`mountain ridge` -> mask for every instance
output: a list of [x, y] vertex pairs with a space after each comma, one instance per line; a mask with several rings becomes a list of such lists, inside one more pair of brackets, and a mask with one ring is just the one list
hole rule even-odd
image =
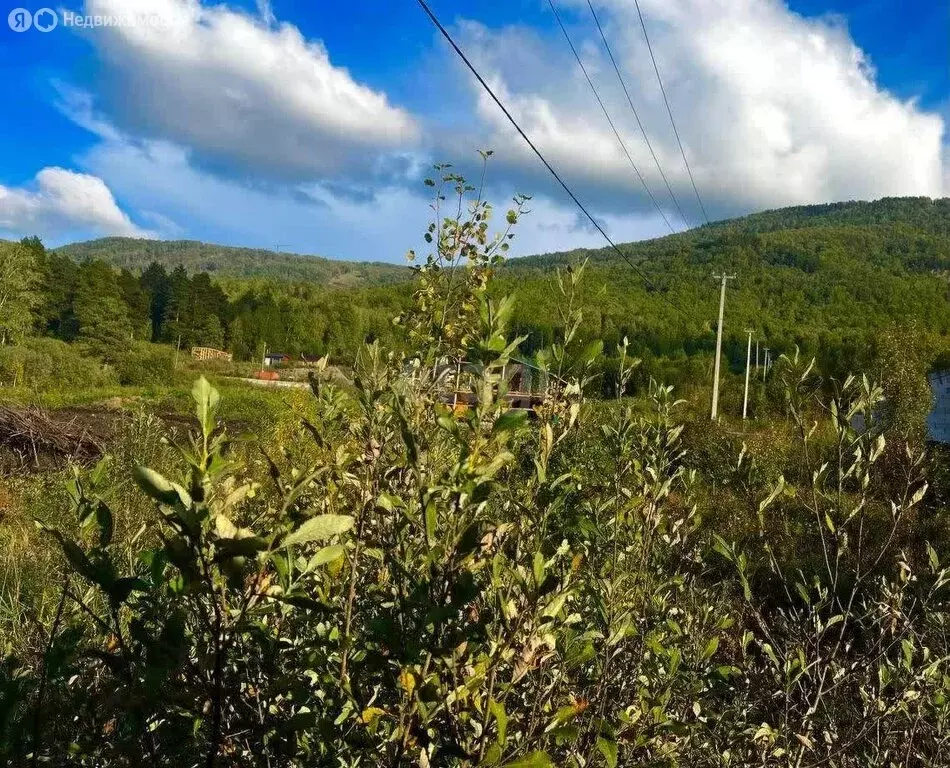
[[[170, 269], [183, 265], [190, 273], [204, 271], [215, 277], [273, 279], [290, 282], [308, 281], [341, 288], [399, 283], [408, 279], [412, 272], [405, 266], [376, 261], [340, 260], [314, 255], [239, 246], [222, 245], [195, 240], [155, 240], [119, 237], [108, 237], [65, 245], [54, 250], [77, 261], [90, 257], [99, 258], [117, 267], [140, 272], [153, 260]], [[924, 234], [950, 237], [950, 198], [904, 197], [887, 197], [872, 201], [850, 201], [770, 209], [743, 216], [710, 223], [680, 233], [620, 244], [629, 256], [679, 242], [697, 243], [726, 234], [767, 234], [785, 230], [834, 229], [853, 227], [906, 226]], [[513, 271], [552, 267], [582, 255], [601, 261], [616, 259], [616, 253], [609, 247], [594, 247], [527, 255], [507, 260], [506, 268]]]
[[411, 274], [406, 267], [382, 262], [337, 260], [315, 255], [288, 253], [265, 249], [214, 244], [196, 240], [160, 240], [120, 237], [108, 237], [74, 243], [56, 248], [55, 252], [81, 262], [87, 258], [98, 258], [116, 267], [138, 272], [154, 261], [171, 270], [182, 265], [189, 273], [208, 272], [212, 277], [277, 279], [291, 282], [310, 281], [334, 287], [346, 288], [369, 284], [389, 284], [406, 280]]

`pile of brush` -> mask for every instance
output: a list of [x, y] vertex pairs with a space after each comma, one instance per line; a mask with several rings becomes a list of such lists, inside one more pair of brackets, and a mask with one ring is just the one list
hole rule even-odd
[[17, 457], [22, 465], [30, 465], [38, 467], [51, 461], [64, 460], [87, 461], [94, 460], [101, 456], [104, 450], [104, 436], [94, 432], [87, 421], [76, 416], [54, 419], [47, 411], [34, 407], [21, 407], [0, 405], [0, 449]]

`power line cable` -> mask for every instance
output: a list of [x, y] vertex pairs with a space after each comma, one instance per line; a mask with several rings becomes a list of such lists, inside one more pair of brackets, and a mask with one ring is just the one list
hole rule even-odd
[[691, 183], [705, 220], [708, 225], [709, 218], [696, 184], [684, 150], [671, 108], [663, 83], [640, 7], [639, 0], [635, 0], [636, 7], [640, 23], [652, 61], [654, 69], [675, 136]]
[[[417, 0], [433, 24], [448, 42], [523, 139], [572, 200], [618, 255], [641, 277], [648, 288], [658, 292], [657, 286], [653, 282], [615, 243], [568, 186], [527, 135], [455, 41], [451, 35], [434, 13], [425, 0]], [[661, 299], [689, 319], [688, 313], [660, 292], [659, 295]]]
[[629, 163], [654, 206], [666, 224], [671, 233], [676, 233], [675, 229], [669, 221], [632, 158], [602, 99], [574, 45], [572, 40], [558, 12], [553, 0], [548, 0], [549, 5], [562, 32], [603, 113]]
[[628, 89], [624, 78], [608, 42], [603, 28], [591, 1], [588, 0], [588, 5], [606, 50], [635, 119], [660, 175], [681, 218], [687, 228], [691, 226], [664, 172], [643, 125]]

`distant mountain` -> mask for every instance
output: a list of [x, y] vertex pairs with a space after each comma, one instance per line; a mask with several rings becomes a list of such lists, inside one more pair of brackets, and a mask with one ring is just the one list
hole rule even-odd
[[[945, 246], [950, 245], [950, 198], [907, 197], [903, 198], [885, 198], [875, 201], [854, 201], [791, 207], [760, 212], [737, 218], [715, 222], [684, 232], [644, 241], [619, 245], [628, 257], [642, 258], [679, 247], [691, 247], [721, 239], [728, 235], [777, 233], [788, 230], [835, 230], [839, 236], [846, 236], [849, 230], [859, 228], [865, 233], [873, 231], [907, 235], [917, 234], [929, 237]], [[579, 249], [528, 256], [511, 262], [517, 269], [547, 268], [574, 260], [581, 256], [597, 262], [622, 261], [611, 247], [593, 249]]]
[[950, 198], [933, 199], [925, 197], [905, 197], [901, 198], [885, 198], [875, 201], [853, 201], [816, 205], [791, 207], [765, 211], [734, 219], [715, 223], [699, 229], [731, 229], [752, 232], [768, 232], [783, 229], [819, 227], [868, 226], [899, 224], [930, 234], [950, 235]]
[[320, 257], [278, 252], [269, 250], [223, 246], [194, 241], [171, 241], [110, 237], [63, 246], [56, 251], [77, 261], [93, 258], [100, 259], [114, 266], [139, 272], [154, 260], [170, 270], [182, 265], [190, 273], [205, 272], [219, 278], [260, 278], [296, 282], [309, 282], [341, 288], [398, 283], [408, 279], [412, 273], [405, 267], [386, 263], [339, 261]]
[[[798, 253], [805, 243], [813, 247], [816, 240], [854, 241], [844, 245], [850, 257], [861, 259], [856, 249], [864, 248], [868, 259], [881, 265], [883, 248], [890, 255], [900, 252], [902, 265], [913, 271], [942, 271], [950, 268], [950, 199], [910, 198], [885, 198], [873, 202], [855, 201], [777, 209], [713, 223], [666, 237], [619, 245], [627, 257], [665, 273], [664, 263], [674, 255], [682, 267], [685, 252], [693, 251], [684, 263], [706, 263], [714, 252], [722, 257], [741, 247], [737, 236], [764, 236], [783, 240], [784, 256], [770, 256], [773, 264], [785, 264], [782, 259], [804, 263], [816, 256]], [[154, 260], [169, 269], [182, 265], [191, 273], [203, 271], [219, 278], [252, 278], [293, 282], [309, 282], [336, 288], [353, 288], [404, 283], [413, 274], [407, 267], [385, 263], [332, 260], [317, 256], [217, 245], [194, 241], [166, 241], [113, 237], [66, 245], [56, 250], [78, 261], [97, 257], [115, 266], [139, 272]], [[510, 259], [502, 271], [514, 277], [543, 271], [583, 258], [605, 266], [624, 263], [610, 247], [541, 254]]]

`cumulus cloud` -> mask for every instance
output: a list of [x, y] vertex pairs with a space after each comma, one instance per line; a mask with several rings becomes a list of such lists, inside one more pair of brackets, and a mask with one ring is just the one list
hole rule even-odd
[[209, 163], [272, 177], [312, 178], [371, 165], [377, 152], [410, 148], [420, 136], [417, 122], [408, 112], [389, 103], [386, 95], [357, 82], [345, 69], [332, 65], [328, 51], [320, 42], [307, 40], [295, 26], [275, 21], [269, 2], [258, 3], [258, 17], [223, 5], [205, 6], [197, 0], [86, 0], [85, 12], [92, 15], [158, 18], [164, 23], [94, 28], [88, 35], [107, 65], [102, 97], [121, 127], [144, 136], [172, 141], [189, 147], [208, 158]]
[[48, 167], [40, 170], [31, 186], [14, 188], [0, 185], [0, 230], [23, 235], [36, 234], [55, 237], [60, 233], [78, 231], [106, 235], [149, 237], [155, 234], [138, 227], [119, 207], [111, 191], [100, 177], [56, 167]]
[[[493, 103], [436, 35], [418, 76], [433, 91], [426, 115], [414, 116], [334, 64], [325, 47], [274, 16], [269, 0], [256, 0], [248, 11], [191, 0], [86, 0], [85, 14], [161, 17], [167, 25], [99, 27], [87, 32], [106, 65], [93, 93], [58, 83], [59, 106], [77, 123], [97, 135], [101, 143], [78, 158], [78, 166], [104, 179], [150, 226], [214, 240], [266, 246], [273, 240], [300, 250], [346, 257], [398, 259], [413, 243], [428, 210], [415, 185], [433, 160], [466, 161], [476, 147], [495, 148], [488, 196], [503, 202], [516, 190], [534, 195], [535, 215], [526, 219], [520, 253], [601, 244]], [[840, 20], [797, 16], [780, 0], [640, 0], [697, 185], [712, 219], [785, 205], [898, 195], [942, 195], [950, 179], [943, 147], [944, 117], [897, 98], [877, 85], [873, 67]], [[462, 20], [454, 28], [463, 46], [518, 120], [617, 241], [663, 234], [664, 225], [648, 201], [557, 28], [498, 27]], [[701, 218], [658, 88], [635, 10], [629, 0], [593, 0], [663, 168], [693, 225]], [[674, 208], [631, 114], [584, 0], [559, 0], [565, 19], [635, 161], [672, 221]]]
[[[873, 67], [838, 20], [799, 17], [778, 0], [640, 0], [694, 178], [713, 217], [784, 205], [896, 195], [940, 195], [943, 191], [942, 150], [943, 120], [910, 102], [902, 102], [876, 84]], [[649, 206], [563, 39], [520, 27], [495, 30], [467, 21], [458, 28], [466, 46], [523, 127], [549, 158], [605, 210]], [[601, 0], [595, 3], [636, 105], [676, 195], [697, 220], [698, 207], [665, 110], [634, 7], [628, 0]], [[584, 59], [649, 186], [668, 207], [673, 207], [636, 125], [583, 0], [562, 0], [569, 25]], [[489, 98], [475, 84], [471, 86], [485, 138], [517, 172], [541, 177], [536, 161]]]
[[[378, 260], [402, 263], [409, 248], [423, 254], [428, 247], [422, 236], [432, 216], [430, 191], [423, 186], [385, 185], [359, 195], [334, 183], [321, 182], [261, 187], [218, 176], [196, 165], [189, 150], [165, 141], [137, 141], [126, 137], [106, 139], [79, 157], [82, 168], [108, 180], [109, 186], [135, 209], [152, 211], [155, 221], [173, 222], [187, 233], [201, 232], [201, 239], [267, 248], [280, 244], [283, 250], [356, 260]], [[572, 206], [538, 196], [530, 202], [531, 213], [520, 220], [512, 254], [524, 255], [590, 245], [592, 237]], [[600, 220], [613, 236], [625, 240], [643, 239], [663, 232], [658, 216], [606, 216]], [[510, 201], [503, 192], [492, 194], [500, 226]], [[459, 170], [474, 178], [478, 171], [475, 163], [469, 168], [463, 163]], [[167, 235], [179, 236], [181, 231], [167, 224], [160, 229]]]

